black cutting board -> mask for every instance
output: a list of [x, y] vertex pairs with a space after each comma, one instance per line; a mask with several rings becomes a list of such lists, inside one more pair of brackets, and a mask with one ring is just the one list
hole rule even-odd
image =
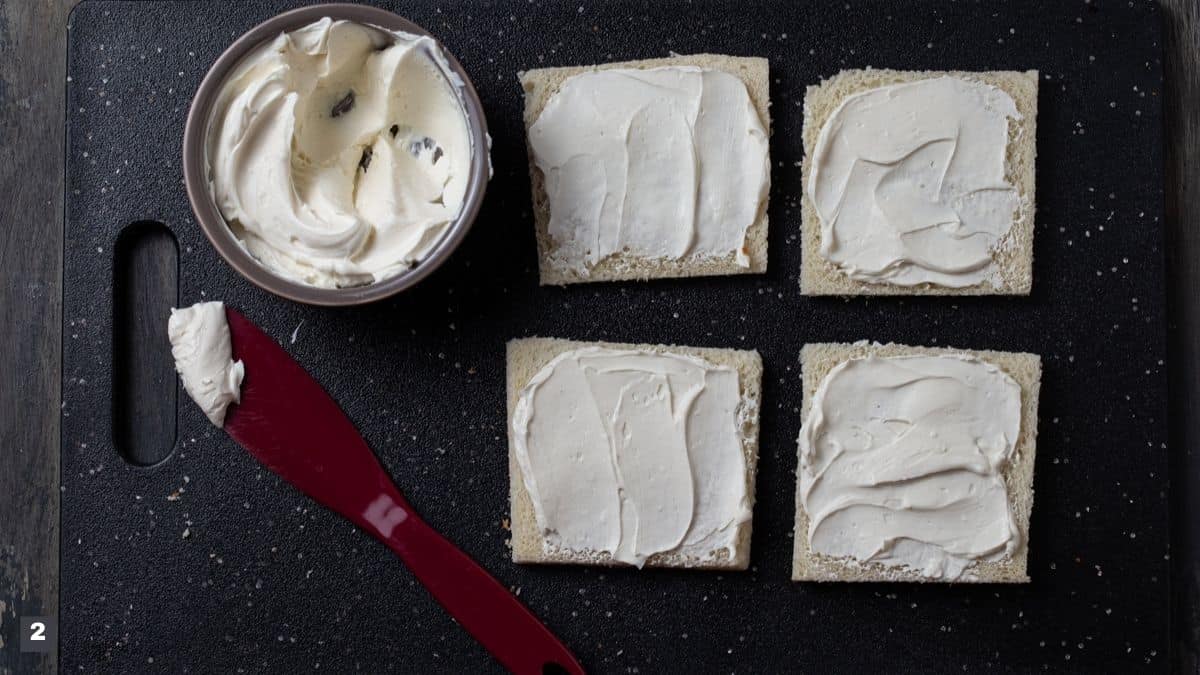
[[[1165, 669], [1168, 656], [1168, 570], [1162, 221], [1161, 14], [1156, 5], [1139, 2], [974, 3], [598, 2], [494, 1], [457, 4], [414, 0], [384, 4], [436, 33], [473, 76], [491, 123], [495, 171], [481, 215], [465, 243], [440, 271], [403, 296], [358, 309], [316, 309], [281, 300], [253, 287], [222, 262], [196, 227], [182, 185], [179, 151], [188, 102], [211, 61], [240, 34], [290, 3], [84, 2], [70, 22], [63, 367], [61, 650], [64, 670], [215, 672], [347, 671], [472, 672], [498, 668], [436, 605], [389, 552], [263, 470], [176, 392], [138, 398], [119, 393], [154, 382], [118, 362], [168, 359], [159, 316], [140, 329], [112, 299], [174, 287], [167, 278], [131, 278], [116, 237], [157, 231], [134, 221], [159, 220], [177, 241], [179, 303], [223, 298], [275, 336], [339, 401], [420, 513], [519, 594], [594, 672], [1074, 670]], [[1030, 559], [1031, 585], [999, 586], [797, 584], [790, 582], [795, 454], [802, 389], [797, 354], [805, 342], [859, 339], [1036, 352], [1044, 361]], [[509, 338], [529, 335], [759, 349], [766, 369], [751, 571], [739, 573], [515, 566], [509, 560], [503, 346]], [[773, 124], [769, 271], [767, 275], [538, 288], [518, 70], [660, 56], [673, 52], [712, 52], [769, 57]], [[910, 69], [1040, 69], [1034, 293], [1028, 298], [804, 299], [798, 288], [802, 101], [805, 87], [841, 69], [868, 66]], [[112, 440], [147, 420], [167, 423], [175, 440], [172, 456], [149, 468], [128, 463]]]

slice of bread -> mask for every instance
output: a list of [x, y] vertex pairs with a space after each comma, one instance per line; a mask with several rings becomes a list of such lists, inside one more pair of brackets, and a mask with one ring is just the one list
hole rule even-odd
[[766, 58], [697, 54], [587, 66], [546, 68], [520, 72], [519, 79], [524, 92], [525, 108], [524, 112], [541, 285], [560, 285], [583, 282], [757, 273], [766, 272], [768, 239], [767, 199], [763, 202], [757, 219], [746, 232], [745, 249], [749, 259], [749, 267], [740, 266], [732, 253], [725, 258], [683, 260], [649, 259], [618, 253], [599, 261], [586, 277], [572, 271], [557, 268], [549, 264], [547, 256], [556, 246], [549, 235], [550, 207], [542, 172], [535, 166], [532, 148], [528, 141], [528, 132], [551, 98], [568, 78], [582, 73], [612, 69], [649, 69], [670, 66], [691, 66], [730, 73], [743, 81], [765, 129], [770, 133], [768, 62]]
[[[803, 295], [1029, 295], [1032, 286], [1035, 197], [1036, 125], [1038, 86], [1038, 70], [976, 72], [952, 71], [907, 71], [867, 69], [843, 71], [819, 84], [807, 87], [804, 105], [803, 143], [805, 156], [802, 169], [802, 246], [801, 291]], [[962, 288], [953, 288], [926, 283], [912, 286], [864, 282], [853, 279], [820, 254], [821, 227], [819, 218], [807, 192], [813, 156], [821, 129], [832, 114], [848, 96], [879, 87], [947, 76], [994, 85], [1011, 96], [1022, 119], [1010, 123], [1005, 165], [1006, 180], [1017, 188], [1019, 204], [1011, 230], [993, 249], [993, 256], [1002, 279], [997, 287], [987, 282]]]
[[[588, 346], [641, 350], [698, 357], [715, 365], [732, 367], [737, 370], [741, 397], [746, 475], [729, 479], [746, 481], [746, 489], [753, 507], [758, 449], [758, 430], [761, 393], [762, 363], [758, 352], [743, 350], [597, 342], [581, 342], [550, 338], [526, 338], [511, 340], [507, 346], [507, 392], [512, 556], [515, 563], [551, 563], [619, 566], [607, 552], [547, 551], [514, 449], [513, 414], [522, 389], [547, 364], [562, 353]], [[752, 519], [740, 525], [732, 557], [724, 549], [709, 559], [700, 559], [673, 552], [659, 553], [648, 558], [645, 565], [649, 567], [672, 567], [702, 569], [745, 570], [749, 562]]]
[[[1027, 567], [1029, 522], [1034, 499], [1033, 482], [1036, 447], [1038, 400], [1041, 376], [1041, 359], [1037, 354], [919, 347], [861, 342], [852, 344], [818, 343], [804, 345], [800, 354], [804, 397], [801, 417], [806, 420], [817, 388], [834, 367], [849, 359], [874, 355], [878, 357], [959, 354], [973, 356], [998, 367], [1014, 379], [1021, 388], [1021, 425], [1013, 456], [1003, 475], [1021, 543], [1012, 557], [994, 562], [977, 562], [956, 582], [992, 583], [1028, 583]], [[808, 535], [809, 520], [801, 496], [798, 463], [792, 580], [797, 581], [896, 582], [930, 582], [943, 581], [924, 576], [917, 570], [871, 562], [865, 563], [847, 558], [833, 558], [810, 551]]]

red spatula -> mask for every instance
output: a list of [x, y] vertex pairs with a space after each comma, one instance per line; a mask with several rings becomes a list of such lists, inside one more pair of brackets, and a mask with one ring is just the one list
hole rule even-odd
[[268, 468], [318, 502], [345, 517], [381, 541], [397, 554], [442, 606], [507, 669], [520, 675], [584, 672], [569, 650], [523, 605], [478, 564], [419, 518], [399, 492], [351, 422], [327, 393], [277, 343], [239, 313], [226, 308], [234, 356], [246, 364], [240, 403], [229, 410], [223, 429]]

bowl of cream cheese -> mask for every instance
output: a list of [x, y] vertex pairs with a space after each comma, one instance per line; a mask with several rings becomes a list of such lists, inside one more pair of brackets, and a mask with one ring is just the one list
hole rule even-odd
[[183, 163], [187, 192], [199, 224], [221, 256], [251, 282], [282, 297], [317, 305], [354, 305], [381, 299], [412, 286], [437, 268], [464, 238], [478, 212], [491, 171], [487, 127], [480, 100], [460, 63], [423, 28], [386, 10], [357, 5], [327, 3], [285, 12], [253, 28], [230, 46], [212, 66], [193, 99], [184, 135]]

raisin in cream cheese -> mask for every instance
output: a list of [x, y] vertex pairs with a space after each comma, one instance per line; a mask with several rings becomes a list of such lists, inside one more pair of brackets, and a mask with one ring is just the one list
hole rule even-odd
[[266, 267], [281, 277], [318, 287], [344, 287], [376, 282], [408, 269], [427, 256], [462, 208], [473, 154], [487, 151], [473, 146], [458, 89], [463, 83], [451, 70], [434, 39], [327, 18], [280, 36], [247, 56], [229, 76], [215, 104], [207, 139], [206, 158], [212, 191], [223, 216], [246, 249]]
[[821, 255], [858, 281], [909, 286], [925, 283], [956, 288], [1000, 281], [992, 253], [1003, 242], [1013, 224], [1019, 201], [1017, 190], [1006, 177], [1005, 163], [1010, 121], [1021, 119], [1012, 96], [995, 86], [953, 77], [942, 77], [869, 89], [847, 97], [833, 112], [822, 127], [814, 151], [806, 190], [821, 223]]
[[240, 389], [244, 374], [244, 367], [241, 361], [233, 362], [231, 339], [223, 302], [205, 302], [181, 309], [172, 309], [168, 323], [168, 335], [176, 368], [185, 390], [215, 426], [222, 427], [228, 405], [240, 402]]
[[723, 549], [732, 556], [740, 525], [750, 519], [750, 498], [747, 493], [741, 396], [738, 371], [693, 357], [637, 350], [587, 347], [564, 352], [542, 368], [520, 392], [513, 417], [514, 450], [547, 550], [610, 554], [614, 560], [640, 566], [653, 554], [672, 552], [707, 561]]
[[1005, 559], [1022, 545], [1003, 475], [1013, 456], [1021, 424], [1021, 390], [1015, 380], [994, 365], [967, 355], [854, 358], [838, 365], [824, 378], [814, 395], [800, 435], [800, 495], [808, 520], [808, 537], [812, 552], [833, 557], [907, 568], [930, 578], [953, 580], [962, 578], [976, 562]]
[[617, 253], [637, 258], [682, 261], [729, 259], [749, 268], [745, 234], [764, 208], [769, 187], [768, 136], [743, 81], [730, 73], [683, 65], [648, 69], [609, 69], [578, 74], [565, 80], [528, 130], [533, 160], [544, 177], [550, 216], [548, 233], [554, 245], [548, 263], [586, 277], [597, 263]]

